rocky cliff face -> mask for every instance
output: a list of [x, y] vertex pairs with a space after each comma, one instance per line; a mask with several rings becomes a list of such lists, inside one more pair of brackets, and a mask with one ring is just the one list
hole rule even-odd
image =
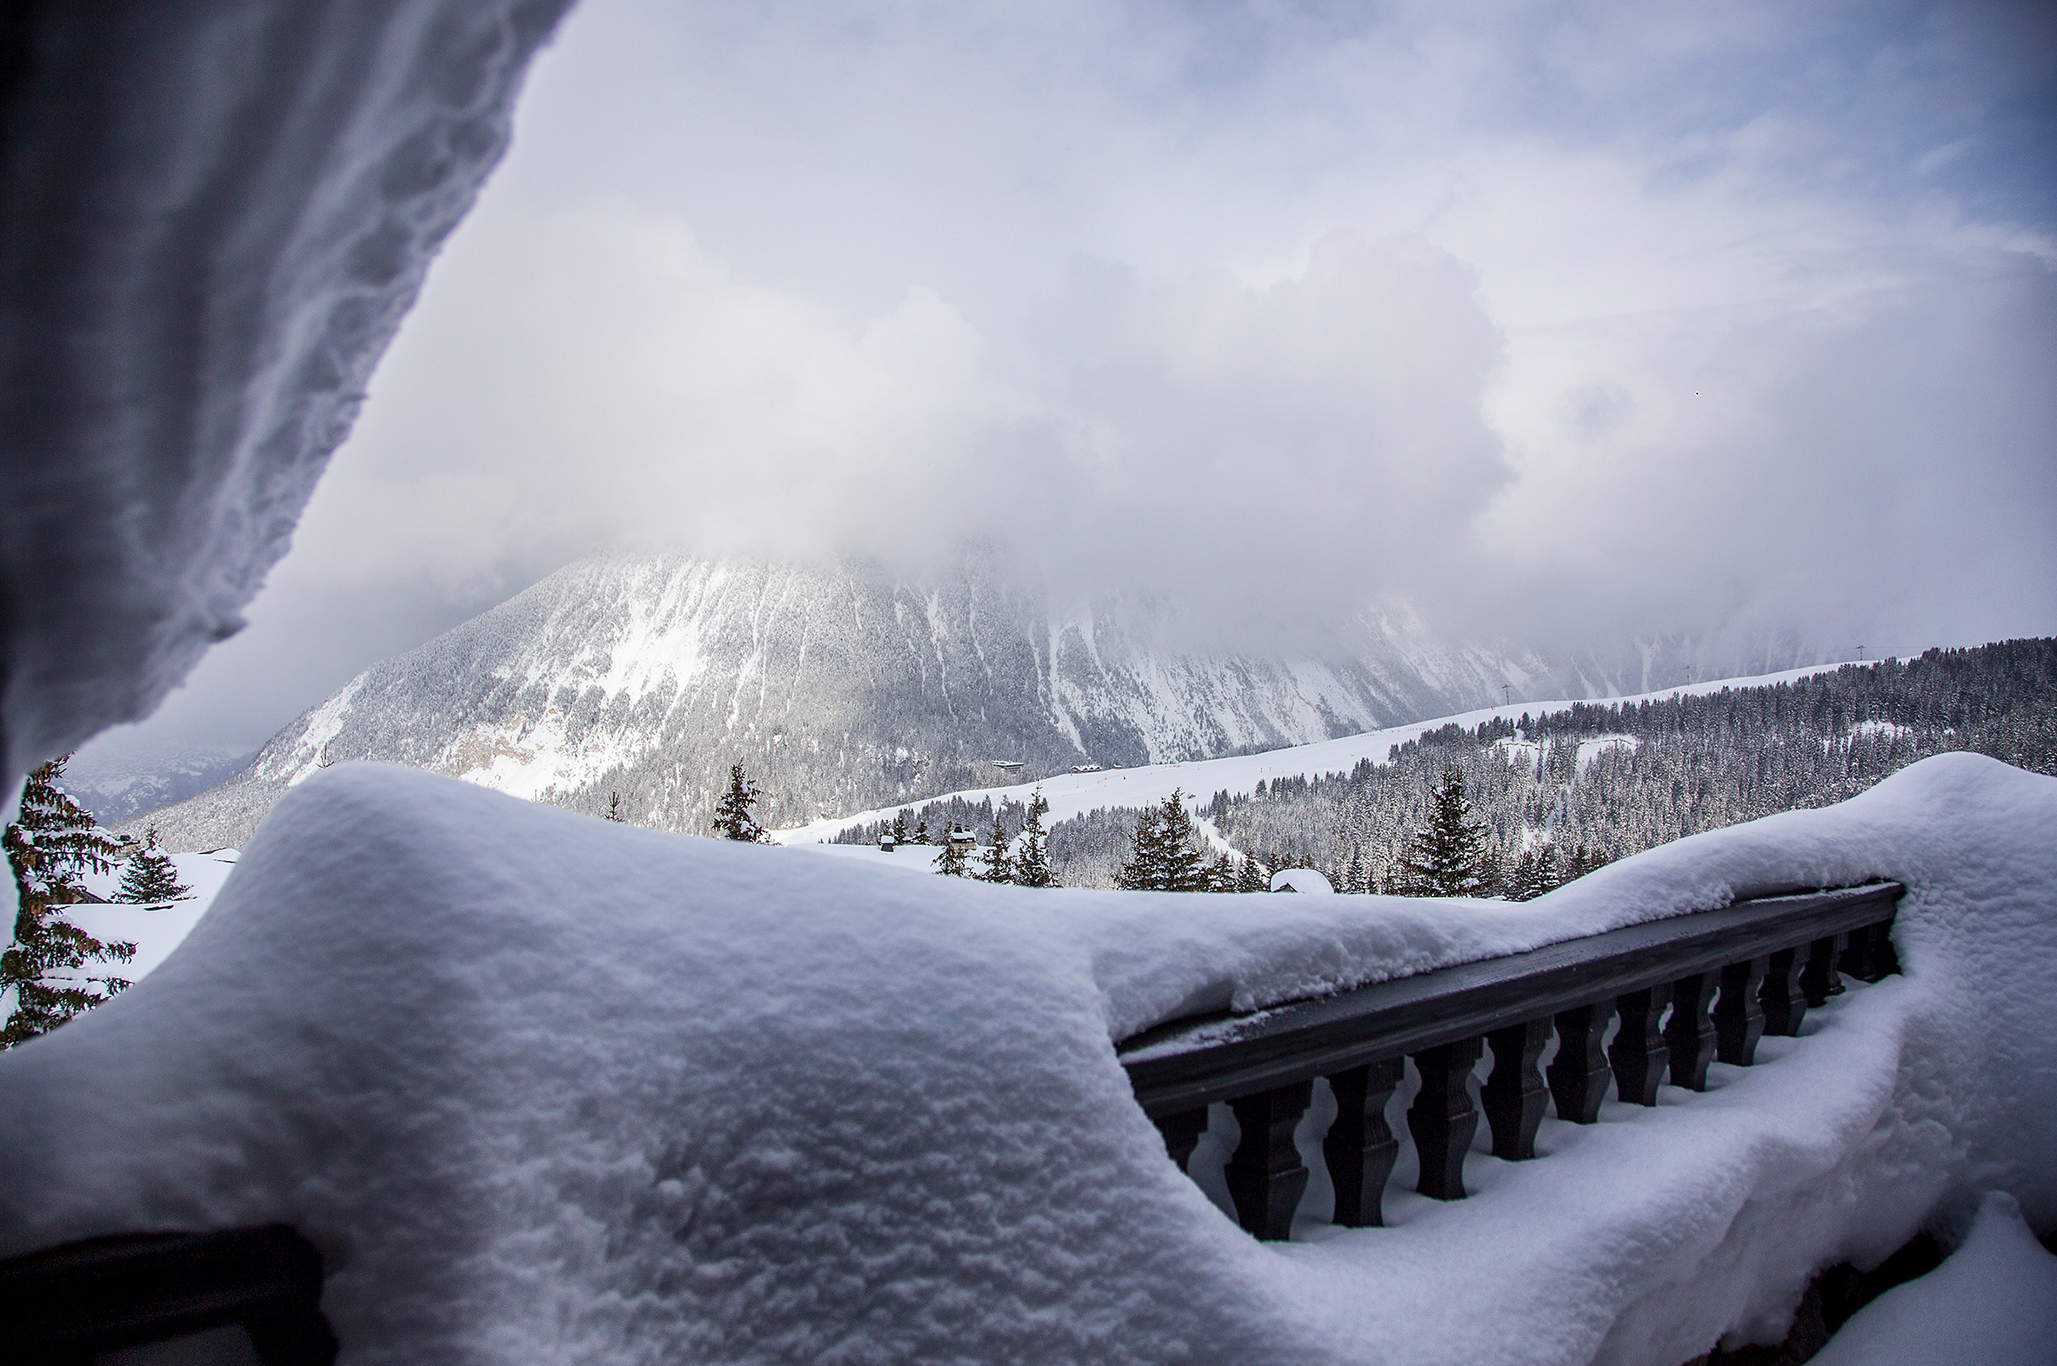
[[599, 814], [618, 792], [627, 818], [654, 827], [703, 832], [732, 762], [742, 761], [768, 794], [762, 816], [774, 826], [1000, 780], [992, 760], [1019, 761], [1027, 778], [1090, 762], [1107, 765], [1170, 761], [1301, 743], [1501, 701], [1504, 684], [1518, 697], [1588, 696], [1667, 683], [1688, 666], [1630, 650], [1614, 668], [1555, 666], [1533, 653], [1441, 646], [1398, 615], [1368, 614], [1326, 658], [1259, 658], [1186, 653], [1154, 645], [1148, 619], [1095, 605], [1059, 605], [973, 556], [948, 575], [915, 582], [862, 563], [812, 568], [742, 560], [656, 557], [581, 561], [413, 652], [375, 665], [280, 733], [243, 773], [203, 795], [150, 814], [170, 848], [242, 842], [283, 792], [324, 764], [371, 759], [427, 768], [526, 797]]

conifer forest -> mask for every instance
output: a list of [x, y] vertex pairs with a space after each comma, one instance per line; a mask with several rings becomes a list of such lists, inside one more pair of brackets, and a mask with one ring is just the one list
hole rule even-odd
[[1631, 704], [1579, 704], [1565, 710], [1465, 728], [1452, 724], [1392, 750], [1386, 764], [1360, 763], [1353, 772], [1263, 784], [1250, 796], [1216, 793], [1207, 812], [1224, 838], [1269, 866], [1307, 866], [1323, 870], [1341, 891], [1403, 891], [1409, 853], [1435, 816], [1436, 794], [1447, 769], [1460, 773], [1471, 816], [1481, 827], [1500, 891], [1519, 897], [1538, 891], [1534, 864], [1546, 854], [1556, 869], [1546, 884], [1671, 840], [1788, 810], [1826, 805], [1852, 797], [1919, 759], [1950, 750], [1977, 751], [2033, 771], [2057, 775], [2057, 641], [2040, 639], [1930, 652], [1912, 660], [1855, 665], [1792, 683]]

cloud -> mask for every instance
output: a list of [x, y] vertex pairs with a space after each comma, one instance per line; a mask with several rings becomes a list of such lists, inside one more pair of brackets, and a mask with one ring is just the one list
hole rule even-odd
[[420, 628], [474, 611], [578, 553], [627, 545], [934, 557], [971, 535], [1003, 538], [1064, 586], [1180, 600], [1189, 620], [1225, 639], [1272, 642], [1398, 593], [1449, 631], [1561, 642], [1638, 631], [1779, 631], [1894, 648], [2057, 629], [2050, 362], [2057, 355], [2050, 20], [2033, 5], [1210, 5], [1074, 0], [1044, 5], [697, 5], [587, 0], [532, 78], [509, 159], [433, 274], [243, 643], [238, 671], [299, 695], [391, 648], [398, 627], [347, 625], [310, 651], [316, 612]]

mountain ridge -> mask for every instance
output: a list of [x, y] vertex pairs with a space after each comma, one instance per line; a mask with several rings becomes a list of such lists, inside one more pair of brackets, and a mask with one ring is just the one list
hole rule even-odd
[[289, 787], [328, 763], [367, 759], [404, 763], [598, 815], [618, 792], [629, 820], [659, 828], [701, 833], [732, 762], [743, 762], [766, 791], [766, 823], [800, 824], [827, 811], [865, 809], [989, 783], [992, 760], [1018, 761], [1029, 778], [1086, 763], [1133, 766], [1279, 748], [1529, 697], [1606, 696], [1670, 685], [1701, 667], [1685, 641], [1627, 646], [1613, 659], [1440, 642], [1400, 605], [1367, 609], [1326, 651], [1279, 658], [1167, 648], [1151, 611], [1116, 599], [1057, 603], [988, 556], [970, 553], [945, 573], [916, 579], [861, 560], [822, 565], [664, 555], [583, 559], [412, 651], [374, 664], [279, 732], [241, 773], [209, 791], [129, 820], [155, 822], [168, 848], [240, 844]]

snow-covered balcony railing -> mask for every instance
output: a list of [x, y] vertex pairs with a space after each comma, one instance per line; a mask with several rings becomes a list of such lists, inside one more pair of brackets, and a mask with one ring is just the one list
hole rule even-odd
[[[1889, 932], [1902, 885], [1883, 883], [1751, 899], [1724, 908], [1639, 924], [1514, 955], [1445, 968], [1239, 1017], [1212, 1016], [1173, 1021], [1126, 1040], [1117, 1050], [1143, 1108], [1162, 1130], [1172, 1159], [1183, 1169], [1190, 1161], [1217, 1102], [1231, 1106], [1241, 1135], [1222, 1173], [1242, 1227], [1262, 1239], [1287, 1239], [1309, 1175], [1295, 1140], [1319, 1077], [1333, 1090], [1337, 1114], [1321, 1145], [1335, 1194], [1334, 1223], [1357, 1227], [1381, 1225], [1383, 1191], [1401, 1150], [1385, 1114], [1410, 1058], [1421, 1081], [1405, 1123], [1418, 1152], [1420, 1193], [1445, 1201], [1466, 1195], [1462, 1169], [1483, 1109], [1496, 1157], [1530, 1159], [1547, 1103], [1567, 1122], [1594, 1124], [1611, 1080], [1623, 1101], [1655, 1106], [1661, 1081], [1704, 1091], [1711, 1061], [1750, 1066], [1762, 1034], [1797, 1036], [1805, 1012], [1842, 990], [1841, 976], [1872, 983], [1896, 968]], [[1468, 1081], [1489, 1047], [1492, 1060], [1474, 1103]], [[1559, 1044], [1546, 1076], [1541, 1061], [1554, 1031]]]

